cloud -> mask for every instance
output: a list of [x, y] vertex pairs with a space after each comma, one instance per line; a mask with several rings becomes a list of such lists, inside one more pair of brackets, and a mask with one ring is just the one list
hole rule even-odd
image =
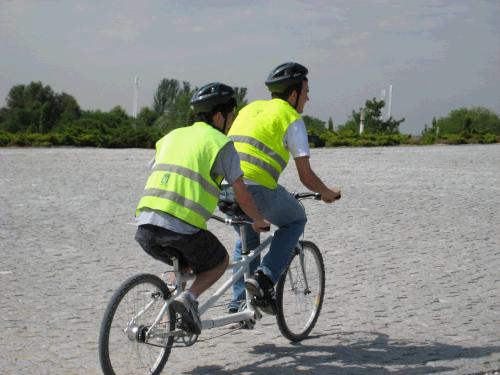
[[341, 21], [347, 20], [341, 8], [332, 4], [331, 0], [311, 0], [305, 1], [303, 0], [298, 2], [304, 6], [307, 11], [321, 14], [328, 17], [328, 18], [332, 18]]
[[408, 15], [399, 15], [391, 17], [386, 18], [378, 22], [378, 26], [382, 29], [400, 32], [406, 32], [415, 31], [422, 32], [431, 30], [436, 28], [444, 24], [445, 20], [444, 18], [435, 16], [430, 16], [422, 18], [416, 18], [411, 15], [407, 14]]
[[22, 21], [26, 14], [28, 6], [25, 2], [21, 1], [13, 1], [9, 2], [0, 2], [0, 29], [4, 35], [16, 37], [18, 35], [23, 32]]
[[369, 39], [372, 34], [369, 32], [362, 32], [360, 33], [342, 37], [336, 39], [336, 44], [337, 46], [346, 47], [351, 47]]
[[117, 15], [111, 22], [109, 26], [98, 31], [98, 33], [107, 37], [120, 40], [124, 42], [130, 43], [134, 43], [137, 39], [139, 32], [139, 28], [137, 24], [133, 19], [124, 17], [123, 15]]
[[206, 31], [206, 27], [198, 25], [193, 27], [192, 26], [191, 31], [196, 32], [204, 32]]
[[377, 24], [380, 29], [388, 31], [401, 32], [416, 32], [420, 33], [437, 29], [447, 23], [450, 19], [454, 19], [461, 16], [469, 10], [468, 6], [464, 6], [457, 4], [438, 4], [434, 5], [426, 4], [410, 6], [398, 6], [394, 8], [393, 15], [383, 17]]

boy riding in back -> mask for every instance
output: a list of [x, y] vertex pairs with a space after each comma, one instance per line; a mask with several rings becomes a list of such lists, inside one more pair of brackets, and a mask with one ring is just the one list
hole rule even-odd
[[211, 83], [198, 90], [191, 99], [191, 105], [197, 121], [190, 126], [173, 130], [156, 143], [156, 152], [153, 167], [136, 210], [136, 220], [138, 227], [135, 238], [145, 251], [154, 258], [171, 265], [171, 256], [178, 257], [182, 268], [191, 270], [197, 277], [188, 290], [182, 293], [173, 300], [172, 307], [182, 318], [194, 334], [199, 334], [201, 330], [197, 298], [220, 278], [227, 267], [229, 258], [226, 250], [220, 242], [207, 228], [206, 223], [216, 208], [221, 188], [221, 183], [224, 178], [231, 184], [241, 207], [254, 222], [251, 228], [258, 232], [269, 230], [269, 224], [261, 215], [255, 205], [252, 197], [247, 191], [243, 181], [239, 158], [232, 141], [226, 136], [233, 122], [236, 103], [234, 90], [229, 86], [219, 83]]

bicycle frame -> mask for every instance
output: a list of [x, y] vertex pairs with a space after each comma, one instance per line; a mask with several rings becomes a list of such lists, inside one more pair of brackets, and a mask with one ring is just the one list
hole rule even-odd
[[[273, 234], [267, 237], [258, 247], [249, 252], [246, 245], [244, 226], [240, 225], [240, 233], [242, 241], [242, 257], [240, 261], [233, 262], [229, 265], [234, 271], [230, 278], [225, 281], [208, 299], [200, 305], [199, 310], [200, 318], [218, 301], [220, 297], [242, 277], [246, 278], [250, 277], [250, 263], [264, 251], [270, 244], [273, 238]], [[251, 303], [251, 297], [246, 290], [246, 307], [244, 311], [231, 314], [227, 314], [209, 319], [201, 319], [202, 329], [209, 329], [240, 322], [247, 320], [258, 320], [262, 317], [260, 313]], [[178, 259], [173, 259], [173, 269], [172, 271], [175, 275], [176, 285], [176, 290], [165, 303], [152, 326], [147, 330], [146, 337], [150, 338], [154, 335], [155, 329], [160, 322], [167, 311], [171, 301], [184, 290], [185, 283], [195, 278], [194, 275], [182, 272], [180, 268]], [[177, 330], [169, 333], [169, 335], [177, 336], [182, 335]]]
[[[246, 240], [246, 235], [243, 224], [252, 224], [249, 222], [223, 218], [213, 215], [212, 218], [228, 225], [238, 225], [239, 227], [242, 246], [242, 260], [229, 264], [233, 269], [233, 275], [206, 301], [199, 308], [200, 317], [209, 310], [220, 297], [243, 276], [245, 280], [250, 276], [250, 263], [265, 249], [269, 246], [274, 236], [273, 233], [269, 236], [254, 250], [248, 252]], [[262, 317], [260, 313], [251, 303], [251, 297], [245, 289], [246, 297], [246, 307], [244, 311], [228, 314], [210, 319], [201, 320], [202, 325], [202, 329], [208, 329], [249, 320], [258, 320]], [[152, 326], [148, 330], [146, 334], [148, 338], [152, 336], [156, 327], [167, 311], [171, 301], [184, 290], [184, 286], [186, 282], [195, 278], [194, 275], [181, 272], [178, 259], [173, 258], [174, 271], [176, 283], [176, 287], [175, 291], [168, 299], [165, 303]], [[305, 283], [305, 293], [309, 290], [307, 278], [304, 267], [304, 258], [300, 241], [296, 246], [298, 247], [301, 267]], [[293, 196], [298, 200], [311, 197], [317, 200], [321, 199], [321, 195], [317, 193], [300, 193]], [[180, 336], [183, 333], [176, 330], [167, 335]], [[134, 318], [132, 322], [148, 308], [146, 307]], [[289, 275], [293, 282], [292, 274]]]

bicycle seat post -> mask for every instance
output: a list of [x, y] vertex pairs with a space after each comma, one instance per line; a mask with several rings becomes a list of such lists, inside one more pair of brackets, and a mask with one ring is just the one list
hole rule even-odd
[[241, 249], [242, 247], [241, 254], [244, 255], [248, 255], [249, 253], [248, 246], [247, 248], [246, 233], [245, 227], [244, 225], [240, 225], [239, 228], [241, 244]]
[[182, 287], [183, 283], [182, 277], [182, 273], [180, 269], [180, 263], [178, 258], [176, 257], [172, 257], [173, 267], [173, 272], [175, 276], [175, 282], [176, 290], [183, 289]]

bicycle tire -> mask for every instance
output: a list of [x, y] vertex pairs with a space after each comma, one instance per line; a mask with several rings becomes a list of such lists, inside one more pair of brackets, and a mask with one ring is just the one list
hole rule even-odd
[[306, 291], [304, 278], [300, 258], [300, 249], [296, 248], [287, 268], [280, 278], [277, 284], [276, 290], [277, 312], [276, 316], [279, 329], [283, 336], [293, 342], [300, 341], [307, 338], [317, 321], [322, 307], [325, 287], [325, 271], [323, 259], [319, 248], [313, 243], [309, 241], [301, 241], [302, 251], [304, 255], [304, 260], [305, 272], [309, 288]]
[[[165, 284], [158, 276], [150, 274], [139, 274], [129, 278], [116, 290], [106, 308], [100, 328], [99, 341], [99, 357], [102, 370], [105, 375], [144, 374], [158, 375], [163, 369], [170, 354], [173, 341], [173, 336], [165, 336], [154, 342], [146, 343], [144, 339], [145, 332], [153, 323], [165, 301], [171, 295]], [[162, 333], [164, 328], [166, 333], [175, 329], [175, 314], [170, 308], [166, 315], [168, 319], [165, 323], [159, 322]], [[149, 302], [152, 306], [146, 310], [143, 315], [136, 319], [133, 325], [139, 332], [135, 334], [127, 332], [131, 326], [130, 322]]]

